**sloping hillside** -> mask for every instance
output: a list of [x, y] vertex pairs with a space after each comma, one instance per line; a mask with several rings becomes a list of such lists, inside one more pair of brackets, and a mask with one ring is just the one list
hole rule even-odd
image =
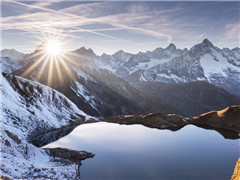
[[39, 134], [47, 132], [51, 130], [72, 124], [85, 122], [87, 120], [91, 118], [91, 116], [89, 116], [79, 109], [78, 109], [76, 105], [69, 100], [63, 95], [58, 92], [38, 83], [35, 83], [25, 79], [7, 74], [0, 75], [1, 81], [1, 128], [1, 174], [2, 178], [20, 179], [45, 179], [49, 178], [54, 179], [72, 179], [76, 178], [75, 168], [75, 164], [70, 163], [69, 165], [59, 164], [52, 162], [52, 157], [50, 156], [48, 151], [35, 147], [29, 142], [31, 138]]
[[228, 106], [236, 105], [240, 105], [240, 99], [237, 97], [232, 95], [223, 89], [215, 86], [207, 82], [203, 81], [195, 81], [197, 82], [180, 83], [176, 84], [172, 84], [157, 82], [139, 82], [134, 84], [135, 87], [145, 93], [151, 94], [156, 96], [160, 98], [165, 101], [176, 109], [177, 109], [181, 112], [184, 112], [188, 116], [192, 116], [201, 114], [209, 111], [216, 110], [220, 110]]

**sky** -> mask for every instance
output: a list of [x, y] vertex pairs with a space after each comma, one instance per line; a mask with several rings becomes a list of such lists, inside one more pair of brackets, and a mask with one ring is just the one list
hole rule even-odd
[[2, 41], [2, 49], [15, 49], [21, 52], [28, 53], [33, 52], [36, 47], [44, 40], [51, 38], [57, 38], [62, 42], [65, 51], [75, 50], [83, 46], [87, 48], [93, 49], [96, 54], [100, 55], [103, 53], [112, 54], [119, 50], [123, 50], [132, 53], [143, 52], [156, 49], [158, 47], [167, 47], [169, 43], [173, 43], [179, 48], [190, 48], [194, 45], [202, 42], [203, 39], [207, 38], [216, 46], [221, 48], [226, 47], [230, 48], [239, 47], [240, 25], [240, 1], [234, 1], [230, 2], [214, 1], [211, 2], [207, 1], [196, 2], [188, 1], [183, 2], [179, 1], [154, 1], [150, 2], [140, 1], [107, 1], [103, 2], [99, 1], [90, 1], [86, 2], [80, 1], [2, 1], [1, 6], [2, 25], [1, 29]]

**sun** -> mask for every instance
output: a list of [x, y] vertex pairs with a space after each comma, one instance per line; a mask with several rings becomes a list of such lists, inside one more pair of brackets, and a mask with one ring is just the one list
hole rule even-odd
[[57, 56], [61, 55], [62, 51], [61, 43], [59, 41], [55, 40], [48, 40], [46, 43], [46, 44], [45, 48], [48, 54], [52, 56]]
[[46, 35], [40, 38], [41, 44], [35, 49], [34, 53], [33, 53], [26, 58], [26, 60], [29, 59], [29, 60], [34, 59], [34, 63], [30, 66], [28, 68], [22, 75], [23, 77], [27, 77], [32, 74], [30, 73], [35, 73], [35, 68], [39, 68], [37, 70], [38, 74], [36, 75], [36, 79], [49, 86], [51, 86], [57, 84], [60, 86], [64, 86], [66, 79], [70, 79], [68, 77], [72, 78], [73, 74], [69, 71], [69, 66], [72, 64], [76, 64], [68, 55], [69, 52], [67, 52], [68, 48], [67, 44], [68, 40], [64, 39], [64, 36], [55, 36], [51, 34], [46, 34]]

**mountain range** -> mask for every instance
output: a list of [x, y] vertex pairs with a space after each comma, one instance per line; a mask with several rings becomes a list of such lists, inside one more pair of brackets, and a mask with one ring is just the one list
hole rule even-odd
[[[121, 50], [111, 55], [103, 54], [99, 57], [90, 49], [83, 47], [65, 54], [64, 58], [57, 64], [51, 65], [50, 61], [42, 60], [41, 55], [43, 43], [40, 44], [33, 53], [29, 55], [25, 55], [14, 50], [3, 50], [1, 55], [2, 71], [8, 73], [35, 81], [48, 86], [62, 93], [87, 114], [99, 117], [104, 117], [127, 114], [138, 114], [154, 112], [174, 113], [186, 116], [198, 115], [205, 112], [213, 110], [218, 110], [233, 105], [240, 104], [240, 48], [229, 49], [225, 48], [221, 49], [215, 46], [206, 38], [202, 43], [196, 45], [189, 49], [177, 49], [174, 43], [165, 48], [157, 48], [153, 51], [141, 52], [135, 54], [127, 53]], [[51, 67], [51, 73], [49, 70], [50, 65]], [[51, 76], [51, 82], [48, 81]]]
[[[104, 60], [106, 55], [102, 55], [99, 59], [100, 65], [112, 71], [119, 76], [131, 83], [138, 82], [154, 82], [177, 83], [181, 83], [197, 81], [206, 81], [225, 90], [234, 95], [240, 97], [240, 48], [238, 47], [231, 49], [225, 48], [221, 49], [213, 45], [208, 39], [204, 39], [201, 43], [196, 45], [189, 49], [177, 49], [175, 45], [171, 44], [166, 48], [156, 48], [153, 52], [149, 51], [145, 53], [141, 52], [135, 55], [129, 55], [129, 53], [125, 53], [120, 51], [108, 58], [108, 61]], [[118, 65], [113, 64], [117, 61]], [[121, 61], [120, 65], [118, 61]]]

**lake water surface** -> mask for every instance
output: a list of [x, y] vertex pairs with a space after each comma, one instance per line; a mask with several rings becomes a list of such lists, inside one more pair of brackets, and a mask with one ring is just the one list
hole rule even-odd
[[80, 125], [68, 135], [46, 146], [50, 148], [57, 147], [68, 148], [76, 150], [84, 150], [96, 154], [94, 158], [82, 161], [81, 172], [81, 180], [87, 179], [96, 180], [102, 179], [121, 180], [145, 180], [149, 179], [172, 180], [206, 180], [210, 179], [223, 180], [227, 180], [231, 178], [236, 162], [239, 156], [239, 140], [230, 140], [224, 139], [218, 132], [211, 130], [207, 130], [190, 125], [187, 126], [178, 131], [174, 132], [167, 130], [161, 130], [148, 128], [140, 125], [123, 125], [101, 122], [90, 124]]

